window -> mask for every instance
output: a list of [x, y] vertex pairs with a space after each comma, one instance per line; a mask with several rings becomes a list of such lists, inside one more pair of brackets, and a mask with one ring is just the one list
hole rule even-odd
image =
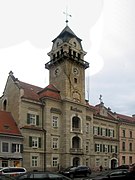
[[132, 156], [129, 156], [129, 164], [132, 164]]
[[53, 138], [52, 145], [53, 150], [54, 149], [58, 149], [58, 138]]
[[53, 116], [52, 119], [52, 126], [56, 128], [57, 126], [58, 128], [58, 117], [57, 116]]
[[32, 156], [31, 159], [31, 166], [34, 167], [38, 167], [38, 156]]
[[111, 131], [109, 133], [110, 137], [114, 137], [114, 130], [112, 129], [108, 130]]
[[86, 133], [89, 133], [89, 123], [86, 123]]
[[100, 163], [100, 159], [98, 158], [96, 158], [96, 167], [99, 167]]
[[33, 114], [28, 113], [27, 116], [27, 124], [33, 125], [37, 125], [38, 127], [39, 123], [39, 115]]
[[122, 142], [122, 150], [125, 151], [125, 142]]
[[130, 131], [129, 134], [130, 134], [130, 138], [132, 138], [132, 131]]
[[102, 128], [102, 136], [106, 136], [106, 129], [104, 128]]
[[5, 142], [2, 142], [2, 152], [9, 152], [9, 143]]
[[77, 83], [77, 78], [74, 78], [74, 83], [78, 84]]
[[23, 145], [21, 144], [12, 144], [12, 151], [13, 153], [17, 152], [21, 153], [19, 152], [22, 152], [23, 148]]
[[108, 167], [107, 161], [108, 163], [107, 159], [104, 159], [104, 167]]
[[89, 142], [86, 142], [86, 152], [89, 152]]
[[122, 156], [122, 164], [125, 164], [125, 156]]
[[132, 143], [129, 143], [129, 151], [132, 151]]
[[98, 127], [95, 127], [94, 125], [93, 130], [94, 135], [98, 135]]
[[31, 137], [30, 135], [29, 140], [29, 146], [35, 148], [41, 148], [41, 138], [37, 137]]
[[103, 144], [103, 152], [108, 152], [108, 146]]
[[122, 137], [125, 137], [125, 130], [123, 130], [122, 133]]
[[53, 167], [58, 167], [58, 157], [53, 157], [52, 163]]
[[95, 152], [100, 152], [100, 144], [95, 144]]
[[2, 167], [8, 167], [8, 160], [2, 160]]

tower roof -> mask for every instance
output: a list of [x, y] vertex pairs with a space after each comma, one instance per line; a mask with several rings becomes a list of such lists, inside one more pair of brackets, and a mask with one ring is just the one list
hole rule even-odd
[[75, 37], [80, 43], [82, 40], [76, 36], [74, 32], [70, 29], [68, 25], [62, 30], [62, 31], [52, 42], [54, 43], [57, 38], [59, 38], [63, 40], [63, 42], [67, 42], [69, 39]]

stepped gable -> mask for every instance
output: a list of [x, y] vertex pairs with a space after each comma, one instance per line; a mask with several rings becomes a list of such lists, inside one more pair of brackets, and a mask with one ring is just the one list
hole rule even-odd
[[134, 123], [135, 125], [135, 117], [125, 115], [119, 114], [117, 114], [117, 118], [118, 117], [120, 121], [130, 123]]
[[60, 91], [52, 84], [49, 85], [39, 92], [38, 93], [40, 98], [42, 98], [49, 97], [57, 100], [61, 100]]
[[0, 134], [12, 135], [17, 136], [22, 136], [20, 131], [15, 121], [10, 112], [2, 111], [0, 111]]

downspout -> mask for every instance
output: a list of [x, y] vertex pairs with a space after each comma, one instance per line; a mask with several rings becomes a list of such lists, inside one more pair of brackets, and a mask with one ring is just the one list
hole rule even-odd
[[45, 104], [44, 100], [41, 100], [42, 104], [41, 106], [42, 110], [42, 128], [44, 136], [43, 140], [44, 140], [43, 146], [44, 145], [43, 149], [44, 153], [43, 160], [44, 158], [43, 162], [44, 162], [43, 166], [43, 170], [46, 171], [46, 130], [44, 128], [44, 110]]

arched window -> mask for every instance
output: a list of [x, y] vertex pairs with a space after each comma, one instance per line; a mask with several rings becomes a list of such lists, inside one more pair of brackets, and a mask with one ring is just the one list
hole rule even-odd
[[6, 111], [7, 109], [7, 100], [5, 99], [3, 103], [3, 110]]

